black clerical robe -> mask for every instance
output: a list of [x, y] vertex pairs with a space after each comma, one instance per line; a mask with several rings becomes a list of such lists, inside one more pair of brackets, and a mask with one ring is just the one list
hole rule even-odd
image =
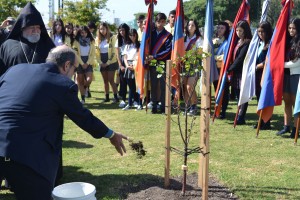
[[36, 64], [45, 62], [49, 52], [54, 46], [52, 42], [48, 44], [41, 40], [37, 43], [31, 43], [25, 39], [24, 38], [20, 38], [20, 40], [16, 40], [10, 39], [3, 43], [3, 44], [0, 48], [0, 75], [2, 75], [8, 68], [17, 64], [24, 63], [34, 63]]

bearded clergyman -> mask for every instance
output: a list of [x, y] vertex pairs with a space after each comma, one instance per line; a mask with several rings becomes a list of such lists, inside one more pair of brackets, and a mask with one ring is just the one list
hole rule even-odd
[[55, 47], [55, 46], [48, 34], [44, 23], [40, 13], [34, 6], [31, 2], [28, 2], [26, 6], [22, 10], [19, 15], [13, 28], [8, 36], [6, 41], [3, 44], [0, 49], [0, 75], [6, 72], [8, 68], [17, 64], [26, 63], [32, 64], [33, 63], [44, 63], [50, 50]]

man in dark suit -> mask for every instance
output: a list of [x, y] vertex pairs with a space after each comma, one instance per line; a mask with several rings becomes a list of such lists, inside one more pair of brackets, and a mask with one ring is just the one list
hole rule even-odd
[[21, 200], [50, 200], [58, 167], [59, 159], [62, 143], [62, 135], [61, 128], [63, 124], [63, 118], [65, 114], [76, 124], [95, 138], [107, 137], [121, 155], [126, 151], [122, 139], [128, 139], [123, 134], [116, 133], [107, 127], [102, 121], [97, 118], [87, 109], [83, 107], [78, 98], [78, 87], [71, 79], [74, 73], [75, 66], [78, 65], [75, 52], [70, 48], [66, 46], [60, 46], [52, 50], [49, 54], [46, 63], [40, 64], [20, 64], [9, 68], [4, 75], [0, 77], [0, 177], [3, 176], [7, 178], [17, 198]]

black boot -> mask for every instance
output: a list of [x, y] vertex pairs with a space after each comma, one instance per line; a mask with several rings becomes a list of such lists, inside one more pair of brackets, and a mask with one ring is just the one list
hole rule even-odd
[[116, 94], [114, 94], [114, 98], [113, 103], [118, 103], [119, 101], [118, 95]]
[[105, 99], [101, 102], [105, 103], [103, 102], [109, 102], [110, 101], [109, 96], [109, 94], [105, 94]]
[[265, 123], [264, 124], [264, 125], [259, 128], [262, 130], [271, 130], [271, 127], [270, 120]]
[[[290, 138], [293, 139], [295, 138], [296, 131], [296, 127], [293, 127], [292, 131], [290, 135]], [[298, 132], [298, 134], [299, 134], [299, 133]]]
[[276, 133], [276, 135], [282, 135], [286, 133], [290, 132], [290, 126], [284, 125], [283, 129]]

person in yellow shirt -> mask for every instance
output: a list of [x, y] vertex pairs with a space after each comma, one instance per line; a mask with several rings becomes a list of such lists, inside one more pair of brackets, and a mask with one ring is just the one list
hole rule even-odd
[[119, 102], [119, 100], [117, 94], [117, 87], [114, 81], [115, 71], [120, 68], [119, 67], [115, 50], [115, 46], [117, 38], [115, 34], [114, 36], [110, 31], [108, 24], [104, 22], [100, 23], [97, 31], [96, 44], [96, 57], [97, 61], [99, 64], [100, 70], [104, 83], [105, 98], [102, 102], [108, 102], [110, 101], [109, 96], [109, 85], [110, 85], [113, 91], [114, 97], [113, 103], [115, 103]]
[[84, 104], [85, 102], [85, 94], [92, 81], [93, 77], [93, 67], [95, 63], [95, 41], [92, 35], [87, 26], [82, 26], [79, 30], [75, 38], [74, 45], [74, 49], [77, 53], [77, 56], [79, 61], [79, 65], [77, 69], [77, 81], [79, 89], [81, 96], [81, 103]]

